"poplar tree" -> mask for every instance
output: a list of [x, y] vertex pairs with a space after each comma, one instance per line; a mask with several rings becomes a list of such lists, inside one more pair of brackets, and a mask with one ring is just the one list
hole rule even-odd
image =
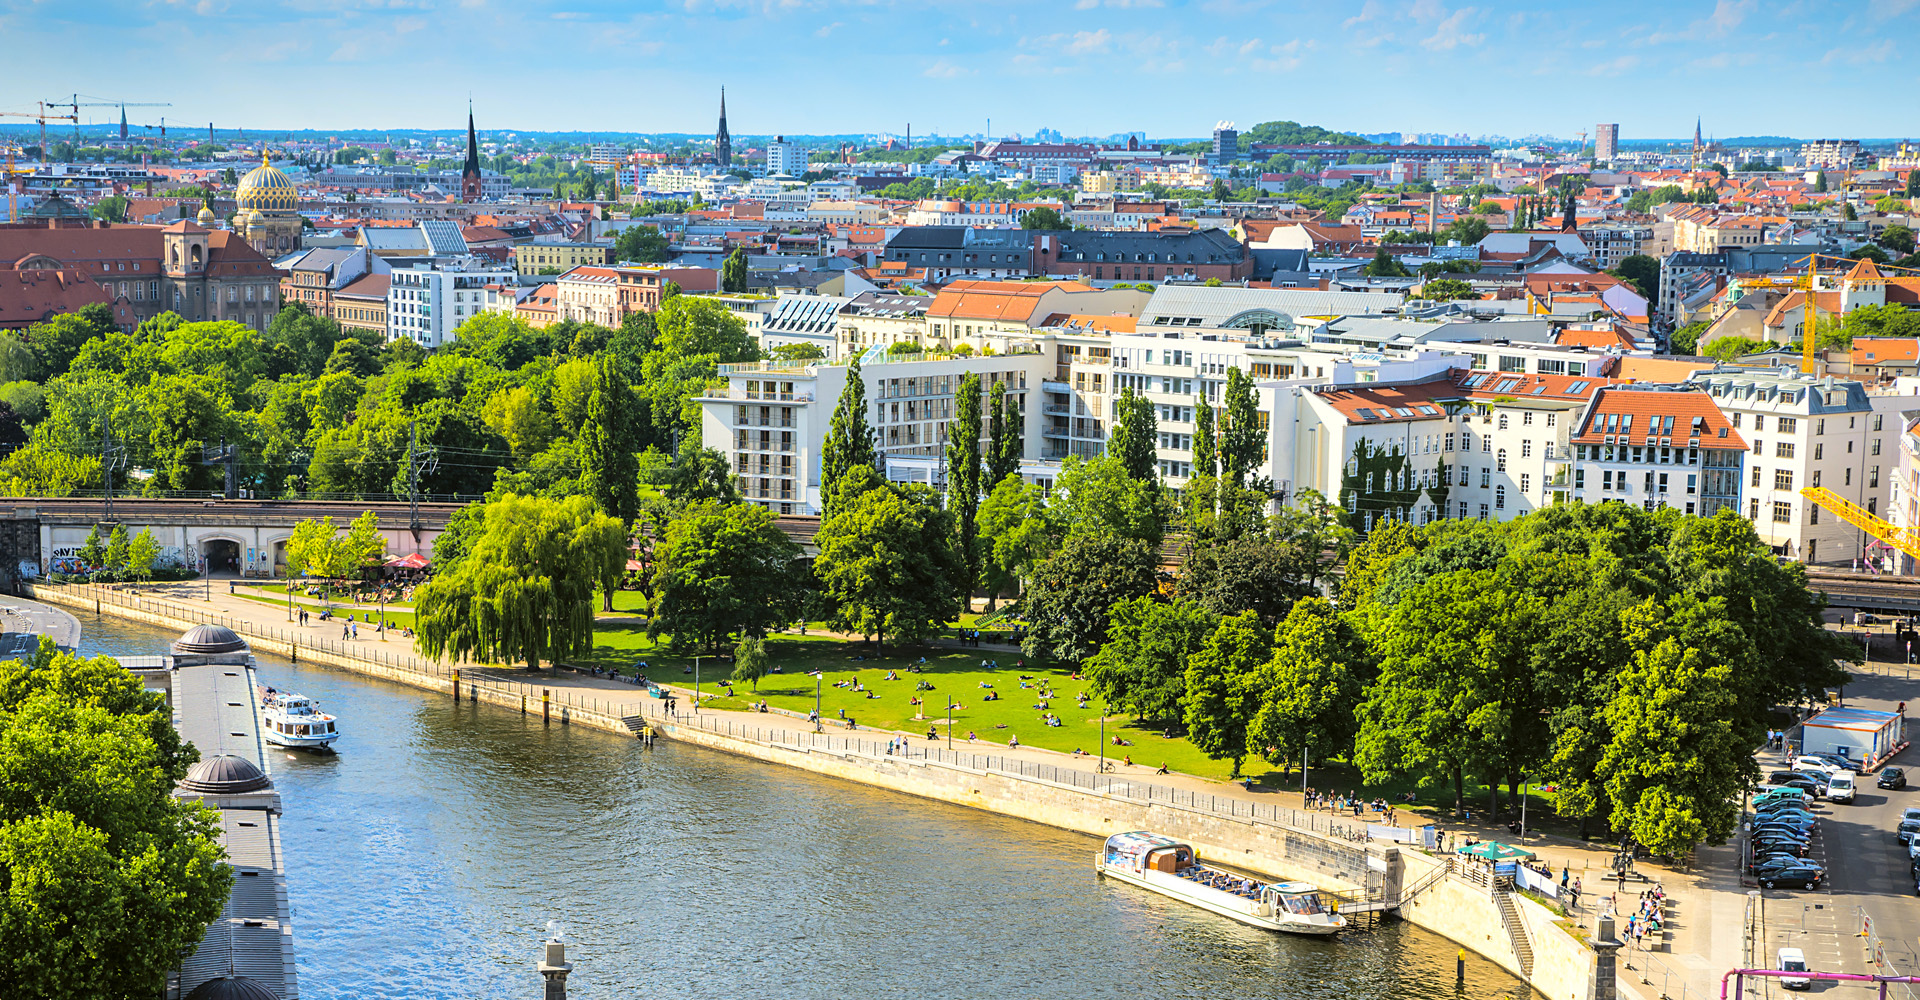
[[1225, 410], [1219, 451], [1220, 455], [1221, 477], [1237, 489], [1245, 485], [1249, 473], [1261, 463], [1265, 450], [1258, 418], [1252, 379], [1237, 368], [1228, 368], [1224, 393]]
[[823, 520], [837, 511], [839, 482], [848, 470], [860, 465], [880, 471], [872, 434], [867, 418], [864, 384], [857, 354], [846, 368], [846, 379], [823, 443], [820, 486]]
[[595, 370], [592, 390], [581, 432], [581, 443], [592, 497], [600, 510], [630, 525], [638, 513], [638, 462], [635, 451], [629, 446], [634, 430], [636, 403], [631, 387], [621, 374], [619, 363], [612, 354], [602, 354]]
[[1191, 450], [1194, 477], [1214, 477], [1217, 473], [1217, 449], [1214, 414], [1203, 393], [1197, 394], [1195, 402], [1195, 428]]
[[980, 502], [982, 467], [980, 444], [982, 418], [980, 378], [977, 373], [968, 373], [961, 380], [955, 403], [955, 418], [949, 429], [946, 459], [947, 463], [948, 507], [954, 522], [963, 603], [971, 594], [979, 577], [979, 566], [977, 514]]
[[991, 423], [986, 487], [990, 490], [1011, 475], [1017, 473], [1022, 452], [1021, 418], [1014, 401], [1007, 393], [1004, 382], [996, 381], [990, 391], [989, 410]]
[[1123, 469], [1130, 477], [1150, 483], [1156, 483], [1155, 439], [1157, 432], [1157, 419], [1153, 403], [1134, 395], [1132, 388], [1126, 388], [1116, 403], [1107, 451], [1120, 462]]

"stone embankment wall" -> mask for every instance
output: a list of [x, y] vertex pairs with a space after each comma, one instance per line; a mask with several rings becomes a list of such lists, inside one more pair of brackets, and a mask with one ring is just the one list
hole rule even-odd
[[[636, 714], [667, 738], [920, 797], [966, 806], [1102, 838], [1118, 832], [1146, 829], [1194, 844], [1203, 859], [1270, 877], [1308, 881], [1342, 895], [1363, 896], [1371, 883], [1393, 897], [1403, 888], [1421, 887], [1397, 909], [1401, 918], [1471, 949], [1525, 980], [1551, 1000], [1587, 1000], [1595, 953], [1557, 924], [1559, 916], [1524, 896], [1513, 895], [1533, 955], [1531, 975], [1523, 970], [1495, 900], [1484, 886], [1454, 875], [1429, 879], [1444, 862], [1417, 851], [1391, 845], [1363, 844], [1283, 824], [1120, 795], [1001, 771], [976, 769], [924, 758], [888, 756], [763, 738], [712, 715], [668, 718], [659, 702], [639, 694], [605, 701], [469, 671], [464, 676], [370, 642], [344, 643], [234, 621], [220, 614], [93, 587], [26, 586], [23, 597], [180, 630], [202, 623], [226, 624], [247, 637], [256, 649], [573, 724], [630, 736], [627, 719]], [[1087, 863], [1093, 865], [1094, 845], [1089, 844]]]

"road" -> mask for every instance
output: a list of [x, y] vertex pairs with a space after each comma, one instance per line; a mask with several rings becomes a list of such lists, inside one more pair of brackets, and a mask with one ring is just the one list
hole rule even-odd
[[44, 635], [53, 638], [56, 645], [72, 650], [79, 642], [81, 628], [77, 618], [63, 609], [26, 599], [0, 595], [0, 625], [6, 633], [19, 634]]
[[[1811, 853], [1830, 871], [1830, 888], [1821, 892], [1762, 891], [1768, 966], [1780, 947], [1797, 947], [1806, 952], [1810, 967], [1824, 971], [1907, 975], [1920, 974], [1920, 897], [1916, 897], [1905, 848], [1894, 840], [1892, 832], [1903, 808], [1920, 805], [1920, 751], [1910, 747], [1892, 762], [1907, 769], [1915, 784], [1904, 791], [1878, 790], [1872, 777], [1864, 777], [1853, 805], [1817, 804], [1822, 826]], [[1844, 692], [1846, 706], [1887, 711], [1920, 695], [1920, 682], [1903, 663], [1872, 662], [1860, 670]], [[1761, 755], [1762, 772], [1787, 764], [1780, 754]], [[1835, 984], [1814, 984], [1813, 992], [1845, 988]], [[1783, 996], [1768, 983], [1756, 995]], [[1869, 965], [1869, 942], [1880, 964]], [[1882, 642], [1877, 654], [1890, 655], [1889, 643]], [[1871, 939], [1861, 933], [1871, 926]]]

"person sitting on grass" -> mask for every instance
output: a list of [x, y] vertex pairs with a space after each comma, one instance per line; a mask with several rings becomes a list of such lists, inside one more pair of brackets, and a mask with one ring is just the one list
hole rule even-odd
[[1130, 755], [1123, 756], [1123, 764], [1127, 766], [1132, 766], [1132, 763]]
[[1157, 775], [1165, 775], [1169, 774], [1168, 766], [1166, 762], [1162, 762], [1164, 763], [1159, 767], [1155, 773]]
[[973, 742], [977, 741], [977, 737], [974, 731], [970, 730], [966, 737], [968, 742]]
[[1010, 735], [1008, 746], [1011, 748], [1016, 748], [1020, 746], [1017, 735]]

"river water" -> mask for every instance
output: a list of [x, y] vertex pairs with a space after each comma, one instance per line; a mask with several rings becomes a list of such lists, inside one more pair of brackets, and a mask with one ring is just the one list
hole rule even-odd
[[[1095, 839], [665, 741], [649, 751], [630, 739], [449, 699], [348, 673], [261, 657], [263, 680], [314, 697], [342, 720], [341, 753], [333, 759], [278, 751], [272, 769], [286, 806], [282, 825], [303, 1000], [385, 997], [536, 998], [542, 987], [533, 968], [550, 918], [568, 925], [571, 997], [1070, 998], [1335, 997], [1353, 999], [1530, 997], [1524, 984], [1471, 954], [1464, 988], [1454, 986], [1454, 944], [1401, 923], [1328, 940], [1272, 935], [1092, 874]], [[164, 653], [171, 632], [83, 614], [83, 653]]]

